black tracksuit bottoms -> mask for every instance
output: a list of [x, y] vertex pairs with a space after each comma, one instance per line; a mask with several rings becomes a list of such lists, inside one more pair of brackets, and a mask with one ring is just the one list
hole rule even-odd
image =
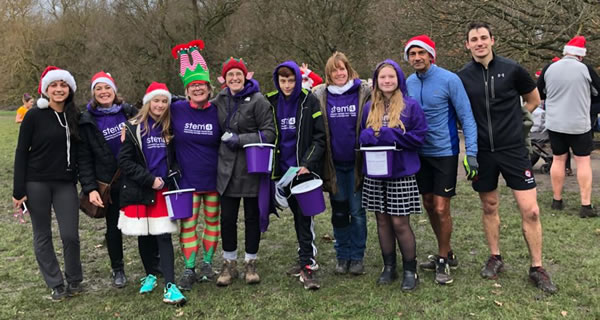
[[79, 227], [79, 201], [76, 186], [73, 182], [65, 181], [30, 181], [26, 183], [27, 203], [31, 218], [33, 230], [33, 245], [36, 258], [41, 273], [48, 287], [54, 288], [64, 284], [63, 274], [62, 274], [53, 244], [51, 225], [52, 220], [50, 208], [54, 209], [62, 243], [65, 269], [65, 277], [68, 283], [77, 283], [83, 281], [83, 276], [80, 255], [80, 243], [78, 231]]

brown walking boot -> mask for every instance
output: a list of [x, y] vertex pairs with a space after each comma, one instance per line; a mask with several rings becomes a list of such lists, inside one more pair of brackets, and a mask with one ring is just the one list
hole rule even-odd
[[218, 276], [216, 283], [219, 286], [227, 286], [231, 284], [233, 280], [234, 279], [238, 277], [237, 262], [238, 261], [232, 260], [225, 260], [221, 271]]
[[257, 272], [256, 271], [256, 261], [257, 260], [253, 259], [248, 261], [245, 264], [245, 280], [247, 284], [255, 284], [260, 282], [260, 278]]

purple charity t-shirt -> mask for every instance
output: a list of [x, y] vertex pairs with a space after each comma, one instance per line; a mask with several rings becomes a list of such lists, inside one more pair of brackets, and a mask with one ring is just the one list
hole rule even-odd
[[166, 178], [168, 170], [167, 165], [167, 148], [165, 140], [162, 136], [161, 132], [162, 130], [162, 126], [157, 126], [153, 128], [155, 122], [150, 116], [148, 119], [148, 125], [150, 128], [149, 132], [142, 136], [142, 150], [146, 159], [148, 168], [151, 174], [157, 177]]
[[211, 105], [205, 109], [196, 109], [192, 108], [187, 100], [181, 100], [171, 104], [171, 118], [174, 135], [173, 143], [174, 143], [176, 158], [181, 170], [182, 176], [178, 186], [183, 189], [190, 188], [195, 188], [197, 192], [208, 191], [215, 191], [216, 187], [218, 156], [218, 150], [220, 143], [221, 132], [218, 120], [218, 112], [215, 105]]
[[359, 79], [355, 79], [352, 87], [342, 94], [333, 94], [327, 91], [327, 118], [329, 126], [331, 141], [332, 155], [334, 162], [346, 162], [344, 163], [355, 162], [356, 127], [359, 104], [358, 98], [358, 94], [361, 83]]
[[296, 122], [296, 104], [286, 100], [287, 101], [278, 103], [277, 110], [277, 119], [280, 132], [280, 157], [279, 164], [282, 173], [285, 173], [291, 166], [297, 166], [296, 151], [296, 139], [297, 135]]
[[104, 113], [100, 111], [95, 110], [88, 105], [87, 109], [92, 115], [96, 121], [97, 127], [102, 134], [113, 155], [114, 155], [117, 160], [121, 145], [120, 139], [121, 135], [121, 130], [124, 125], [124, 123], [127, 119], [124, 114], [120, 111], [115, 113]]

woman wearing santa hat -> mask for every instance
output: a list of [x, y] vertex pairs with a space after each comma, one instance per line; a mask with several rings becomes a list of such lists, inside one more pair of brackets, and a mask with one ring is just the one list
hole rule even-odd
[[160, 257], [160, 265], [165, 282], [163, 302], [171, 304], [183, 304], [186, 299], [176, 286], [174, 276], [174, 255], [171, 234], [178, 231], [177, 223], [169, 219], [165, 198], [162, 194], [172, 188], [174, 173], [176, 173], [172, 140], [173, 136], [171, 126], [169, 106], [171, 102], [171, 95], [165, 84], [153, 82], [148, 88], [143, 99], [143, 106], [140, 111], [132, 120], [125, 122], [124, 141], [119, 154], [119, 166], [123, 172], [120, 194], [121, 211], [117, 227], [125, 234], [138, 236], [138, 245], [146, 276], [142, 279], [141, 294], [150, 293], [157, 285], [156, 270], [153, 263], [155, 256], [154, 248], [157, 244]]
[[122, 234], [117, 227], [119, 216], [119, 191], [120, 179], [116, 179], [114, 185], [111, 189], [110, 203], [103, 203], [98, 191], [99, 187], [97, 181], [108, 183], [113, 180], [118, 168], [117, 160], [121, 145], [121, 129], [126, 121], [137, 114], [137, 109], [126, 103], [117, 95], [117, 87], [114, 80], [110, 74], [101, 71], [92, 76], [91, 83], [92, 100], [90, 100], [79, 121], [81, 141], [78, 154], [79, 179], [84, 193], [88, 194], [90, 202], [98, 207], [108, 207], [106, 213], [106, 241], [112, 269], [112, 285], [118, 288], [125, 287], [126, 279], [124, 271]]
[[[26, 113], [20, 129], [15, 156], [13, 194], [13, 204], [16, 209], [21, 207], [29, 209], [33, 230], [33, 246], [40, 271], [48, 287], [52, 289], [52, 300], [61, 300], [82, 291], [81, 283], [83, 279], [80, 256], [79, 227], [79, 205], [76, 187], [76, 148], [78, 144], [78, 121], [79, 113], [73, 102], [73, 97], [77, 88], [75, 80], [69, 72], [50, 65], [42, 73], [38, 91], [41, 97], [37, 102], [37, 106]], [[65, 284], [52, 241], [51, 220], [51, 207], [54, 209], [62, 241], [67, 288]]]

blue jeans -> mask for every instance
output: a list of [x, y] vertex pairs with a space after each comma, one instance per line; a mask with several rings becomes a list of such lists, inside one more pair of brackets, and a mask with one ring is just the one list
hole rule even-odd
[[363, 259], [366, 246], [367, 232], [366, 217], [366, 213], [361, 204], [362, 191], [354, 192], [354, 165], [335, 165], [338, 191], [336, 194], [330, 194], [330, 198], [332, 209], [332, 220], [334, 235], [336, 240], [335, 244], [336, 256], [338, 260], [351, 260], [355, 261]]

